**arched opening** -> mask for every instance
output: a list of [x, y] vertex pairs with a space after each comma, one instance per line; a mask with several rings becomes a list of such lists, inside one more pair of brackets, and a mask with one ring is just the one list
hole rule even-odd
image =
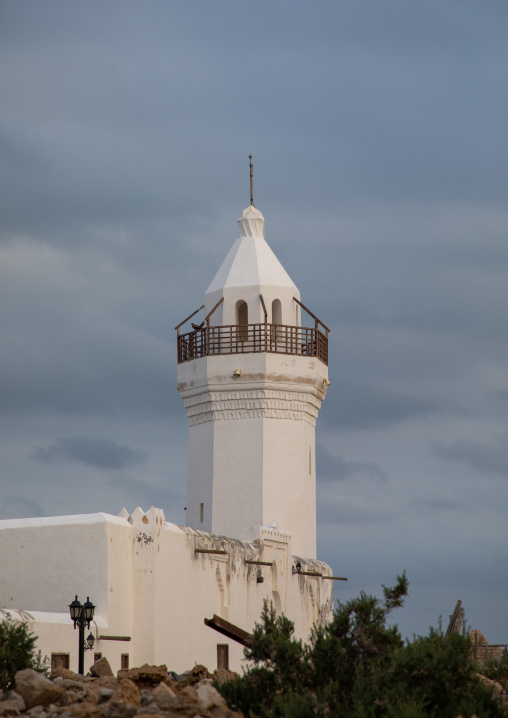
[[236, 304], [236, 322], [238, 326], [246, 326], [248, 323], [248, 306], [246, 302], [240, 299]]
[[240, 299], [236, 304], [236, 323], [239, 328], [238, 331], [238, 337], [239, 341], [244, 342], [247, 340], [248, 330], [247, 328], [248, 324], [248, 306], [246, 302]]
[[274, 299], [272, 303], [272, 324], [276, 324], [281, 325], [282, 323], [282, 310], [281, 301], [278, 299]]

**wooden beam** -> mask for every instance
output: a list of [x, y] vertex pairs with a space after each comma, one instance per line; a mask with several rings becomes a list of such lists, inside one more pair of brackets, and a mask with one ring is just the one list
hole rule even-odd
[[[264, 299], [262, 294], [259, 294], [264, 314], [265, 324], [267, 323], [267, 310], [265, 304]], [[272, 320], [273, 322], [273, 317]]]
[[220, 305], [224, 302], [224, 297], [222, 297], [216, 304], [213, 308], [205, 318], [205, 321], [209, 322], [209, 319]]
[[445, 633], [445, 639], [449, 637], [451, 633], [454, 633], [457, 622], [461, 617], [461, 609], [462, 601], [458, 600], [455, 607], [450, 619], [447, 629]]
[[98, 637], [97, 635], [97, 640], [101, 640], [120, 641], [131, 641], [131, 637], [125, 636], [115, 636], [103, 635], [99, 635]]
[[348, 578], [332, 576], [322, 576], [323, 579], [332, 580], [347, 581], [348, 579]]
[[247, 560], [246, 558], [245, 562], [246, 564], [255, 565], [269, 566], [273, 566], [274, 562], [273, 561], [269, 562], [257, 560]]
[[229, 638], [245, 646], [250, 645], [252, 636], [246, 631], [230, 623], [224, 619], [214, 614], [212, 619], [204, 618], [204, 624], [210, 627]]
[[294, 301], [295, 301], [318, 323], [322, 325], [326, 332], [330, 332], [331, 330], [312, 312], [299, 300], [295, 297], [293, 297]]
[[301, 575], [317, 577], [322, 577], [322, 575], [321, 573], [309, 572], [301, 571], [301, 570], [295, 572], [295, 575]]
[[229, 552], [225, 550], [205, 549], [195, 549], [195, 553], [210, 554], [229, 555]]
[[204, 305], [203, 305], [196, 310], [179, 324], [175, 328], [175, 330], [179, 330], [180, 327], [188, 321], [194, 316], [202, 309], [204, 308]]

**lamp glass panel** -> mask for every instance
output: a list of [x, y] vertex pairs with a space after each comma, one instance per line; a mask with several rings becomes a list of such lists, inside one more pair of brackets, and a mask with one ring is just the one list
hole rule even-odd
[[87, 596], [87, 600], [83, 606], [83, 617], [85, 621], [90, 622], [93, 618], [94, 615], [95, 605], [91, 602]]
[[70, 615], [72, 620], [75, 621], [80, 618], [83, 606], [79, 601], [76, 596], [75, 600], [69, 605]]

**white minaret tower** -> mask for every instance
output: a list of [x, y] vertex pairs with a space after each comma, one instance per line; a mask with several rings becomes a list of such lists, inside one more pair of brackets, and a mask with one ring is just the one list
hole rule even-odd
[[[315, 427], [319, 409], [329, 386], [327, 364], [328, 330], [300, 301], [300, 293], [264, 239], [264, 217], [253, 205], [251, 181], [251, 204], [238, 219], [239, 235], [205, 294], [204, 305], [178, 326], [178, 385], [189, 421], [189, 450], [187, 504], [187, 526], [234, 538], [249, 528], [249, 538], [261, 527], [275, 523], [278, 529], [292, 532], [293, 553], [304, 558], [316, 558], [316, 512]], [[181, 327], [204, 308], [204, 320], [192, 324], [193, 331], [181, 334]], [[313, 318], [305, 328], [300, 323], [301, 307]]]

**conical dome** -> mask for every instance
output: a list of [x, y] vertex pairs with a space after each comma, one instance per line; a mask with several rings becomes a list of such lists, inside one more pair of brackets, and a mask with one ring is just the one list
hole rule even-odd
[[207, 290], [206, 296], [227, 288], [254, 287], [277, 287], [292, 288], [295, 292], [299, 291], [269, 246], [264, 238], [264, 219], [262, 213], [253, 206], [249, 206], [243, 212], [238, 221], [240, 235], [231, 248]]

